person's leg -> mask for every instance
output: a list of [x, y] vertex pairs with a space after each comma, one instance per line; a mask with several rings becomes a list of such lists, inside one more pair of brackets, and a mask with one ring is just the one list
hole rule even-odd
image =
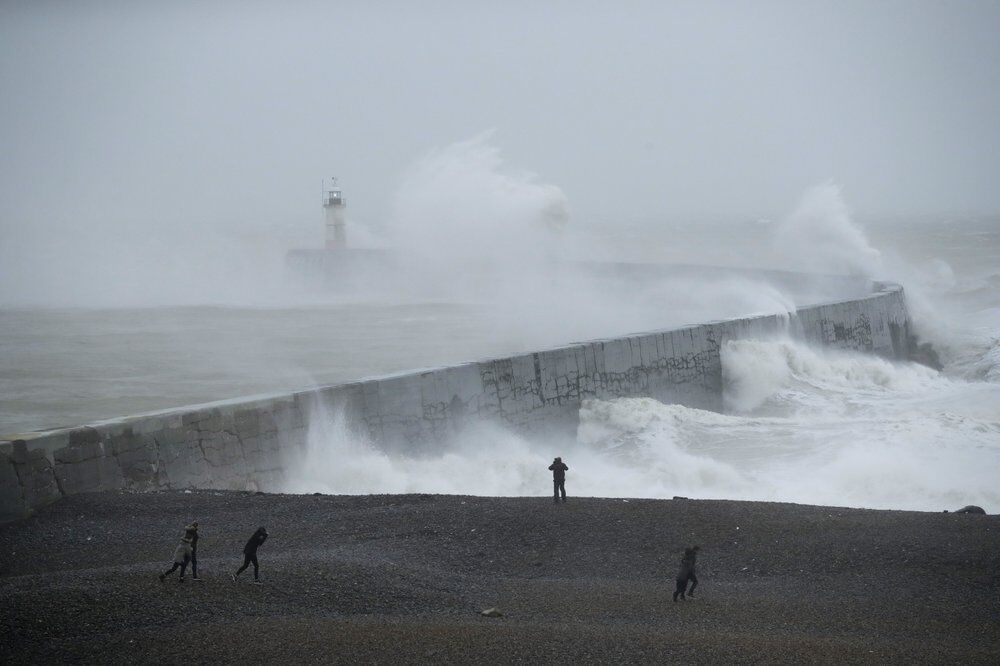
[[673, 600], [675, 603], [680, 595], [681, 600], [684, 600], [684, 591], [686, 587], [687, 581], [685, 578], [677, 578], [676, 583], [675, 590], [673, 594]]
[[566, 499], [565, 480], [561, 480], [559, 483], [559, 487], [561, 495], [562, 501], [565, 503]]
[[553, 480], [553, 485], [554, 489], [553, 494], [554, 502], [558, 503], [559, 499], [559, 480]]
[[183, 582], [185, 575], [187, 567], [190, 561], [190, 556], [186, 555], [183, 561], [180, 566], [180, 573], [179, 582]]
[[191, 559], [190, 566], [191, 564], [191, 572], [193, 580], [198, 580], [197, 559], [196, 550], [192, 550]]
[[241, 567], [237, 571], [234, 575], [234, 579], [242, 573], [250, 565], [251, 561], [251, 556], [245, 554], [243, 563]]
[[161, 581], [180, 567], [180, 563], [174, 562], [172, 568], [171, 568], [160, 575]]
[[251, 556], [251, 561], [253, 565], [254, 571], [254, 580], [259, 582], [259, 566], [256, 554]]
[[689, 590], [687, 591], [688, 596], [693, 596], [696, 588], [698, 584], [698, 580], [694, 572], [689, 574], [688, 579], [692, 583]]

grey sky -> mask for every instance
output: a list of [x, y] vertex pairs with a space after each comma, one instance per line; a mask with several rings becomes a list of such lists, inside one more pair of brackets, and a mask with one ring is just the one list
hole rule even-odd
[[428, 150], [493, 129], [510, 167], [530, 170], [566, 191], [577, 221], [718, 215], [747, 217], [779, 215], [789, 210], [805, 187], [830, 178], [842, 185], [845, 199], [861, 214], [1000, 211], [1000, 2], [440, 2], [218, 3], [6, 2], [0, 5], [0, 230], [8, 240], [35, 225], [182, 225], [317, 222], [320, 178], [340, 175], [354, 216], [374, 222], [385, 216], [404, 169]]

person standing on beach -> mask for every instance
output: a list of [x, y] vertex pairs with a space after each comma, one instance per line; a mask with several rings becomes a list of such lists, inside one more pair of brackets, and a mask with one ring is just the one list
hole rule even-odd
[[693, 582], [690, 589], [686, 595], [693, 597], [695, 589], [699, 583], [696, 574], [696, 561], [698, 552], [701, 548], [696, 545], [690, 548], [686, 548], [680, 563], [680, 569], [676, 578], [676, 587], [673, 596], [673, 601], [676, 602], [679, 596], [681, 600], [685, 600], [685, 592], [689, 581]]
[[566, 502], [565, 478], [565, 473], [568, 469], [567, 465], [563, 463], [561, 457], [556, 457], [548, 469], [553, 472], [554, 496], [554, 502], [557, 503], [560, 501], [560, 492], [563, 504]]
[[192, 576], [192, 580], [199, 581], [197, 565], [198, 521], [194, 521], [185, 527], [185, 538], [190, 541], [191, 549], [191, 556], [190, 561]]
[[264, 542], [268, 537], [268, 533], [264, 527], [259, 527], [255, 533], [249, 539], [244, 548], [244, 563], [232, 576], [233, 582], [236, 582], [239, 575], [251, 564], [253, 564], [254, 572], [254, 584], [260, 584], [259, 575], [259, 567], [257, 557], [257, 550]]
[[181, 540], [174, 553], [174, 560], [172, 568], [159, 575], [160, 582], [163, 582], [168, 575], [172, 574], [175, 570], [180, 569], [179, 579], [178, 582], [183, 583], [187, 566], [191, 559], [192, 550], [190, 541], [186, 535]]

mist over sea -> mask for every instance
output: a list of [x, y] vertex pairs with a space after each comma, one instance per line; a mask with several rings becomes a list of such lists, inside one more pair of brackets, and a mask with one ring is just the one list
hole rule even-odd
[[[700, 278], [662, 277], [625, 288], [568, 268], [571, 260], [673, 263], [792, 270], [890, 280], [903, 284], [917, 332], [942, 356], [944, 371], [860, 354], [814, 349], [792, 339], [732, 341], [722, 351], [727, 410], [722, 415], [641, 398], [586, 402], [575, 441], [533, 441], [485, 424], [430, 455], [386, 454], [343, 428], [336, 413], [312, 414], [309, 451], [300, 468], [290, 470], [289, 491], [347, 493], [419, 492], [500, 495], [545, 494], [550, 457], [561, 454], [570, 466], [568, 491], [578, 495], [755, 499], [866, 507], [935, 510], [975, 503], [995, 511], [1000, 505], [1000, 262], [1000, 218], [854, 219], [835, 184], [811, 187], [784, 217], [773, 220], [574, 220], [563, 192], [530, 174], [505, 171], [488, 135], [432, 152], [412, 168], [396, 194], [393, 214], [383, 227], [350, 226], [354, 245], [397, 248], [408, 279], [402, 284], [375, 276], [363, 286], [326, 294], [288, 281], [281, 265], [288, 237], [208, 240], [189, 253], [183, 233], [142, 244], [114, 237], [20, 240], [41, 245], [0, 250], [4, 289], [0, 291], [0, 432], [7, 434], [78, 425], [106, 418], [537, 350], [578, 341], [755, 314], [794, 312], [794, 307], [858, 295], [835, 287], [797, 290], [764, 279], [705, 271]], [[38, 280], [20, 257], [45, 255], [52, 260]]]
[[[536, 495], [548, 491], [547, 463], [557, 454], [570, 464], [569, 493], [618, 497], [688, 497], [783, 501], [841, 506], [939, 511], [972, 503], [992, 509], [1000, 505], [1000, 273], [993, 258], [1000, 254], [1000, 219], [967, 219], [950, 221], [872, 220], [870, 245], [906, 286], [910, 309], [920, 333], [940, 354], [945, 367], [941, 372], [913, 363], [896, 363], [865, 354], [816, 349], [790, 339], [731, 342], [722, 352], [727, 411], [721, 414], [640, 398], [585, 402], [575, 442], [534, 441], [485, 426], [438, 455], [410, 457], [384, 454], [344, 429], [336, 413], [314, 418], [310, 452], [291, 489], [306, 492], [434, 492], [497, 495]], [[764, 227], [716, 227], [700, 239], [714, 256], [708, 261], [764, 256], [771, 241]], [[701, 229], [674, 229], [652, 250], [646, 233], [607, 239], [646, 258], [657, 250], [689, 258]], [[703, 285], [674, 285], [688, 294], [699, 294], [702, 320], [737, 315], [738, 307], [719, 315], [717, 296]], [[760, 299], [771, 287], [759, 284], [760, 292], [747, 292], [742, 315], [762, 311]], [[665, 326], [674, 324], [668, 307], [658, 312]]]

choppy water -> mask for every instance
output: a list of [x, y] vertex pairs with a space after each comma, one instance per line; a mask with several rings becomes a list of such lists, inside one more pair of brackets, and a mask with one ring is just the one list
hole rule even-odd
[[[728, 414], [716, 414], [640, 399], [587, 403], [575, 444], [529, 441], [487, 428], [438, 456], [385, 456], [339, 431], [335, 414], [315, 420], [310, 465], [295, 478], [292, 489], [343, 492], [454, 492], [506, 495], [545, 493], [550, 456], [561, 454], [570, 465], [569, 491], [589, 495], [668, 497], [676, 495], [777, 500], [840, 505], [937, 510], [972, 503], [1000, 511], [1000, 219], [870, 222], [868, 242], [877, 253], [879, 276], [903, 282], [923, 334], [937, 346], [947, 366], [942, 374], [912, 364], [892, 364], [865, 355], [825, 353], [788, 340], [736, 342], [724, 351]], [[183, 306], [95, 308], [18, 307], [0, 310], [0, 432], [12, 432], [83, 423], [101, 418], [505, 354], [573, 341], [726, 317], [788, 309], [796, 299], [769, 284], [723, 280], [691, 286], [668, 282], [627, 295], [603, 292], [598, 285], [564, 285], [551, 289], [514, 282], [487, 295], [462, 291], [435, 300], [357, 295], [345, 300], [281, 302], [272, 298], [252, 306]], [[802, 268], [774, 248], [763, 225], [721, 226], [664, 227], [656, 234], [618, 230], [598, 240], [606, 258]], [[837, 261], [858, 256], [847, 241]], [[819, 260], [800, 251], [798, 258], [813, 266]]]
[[[445, 492], [506, 495], [541, 494], [549, 487], [547, 464], [559, 454], [570, 464], [569, 492], [599, 496], [731, 498], [934, 511], [976, 503], [991, 511], [1000, 510], [1000, 258], [1000, 219], [957, 222], [889, 223], [874, 227], [872, 246], [880, 250], [882, 267], [907, 285], [910, 306], [926, 339], [934, 343], [946, 365], [943, 373], [912, 363], [892, 363], [868, 355], [818, 350], [788, 339], [732, 342], [723, 352], [728, 413], [720, 414], [644, 399], [589, 401], [584, 407], [576, 443], [536, 442], [485, 427], [454, 448], [436, 457], [386, 456], [343, 432], [335, 413], [314, 422], [310, 459], [295, 481], [294, 489], [351, 492]], [[755, 246], [753, 235], [715, 239], [712, 248], [720, 255]], [[673, 250], [686, 240], [674, 236]]]
[[764, 312], [786, 312], [799, 302], [857, 295], [843, 287], [787, 293], [763, 280], [706, 275], [693, 290], [690, 278], [668, 277], [640, 286], [624, 283], [613, 285], [597, 276], [546, 273], [520, 281], [441, 293], [437, 285], [410, 294], [374, 288], [364, 293], [320, 294], [289, 291], [273, 293], [253, 306], [180, 306], [96, 308], [0, 308], [0, 434], [50, 428], [192, 404], [352, 380], [392, 372], [457, 363], [547, 348], [572, 342]]

